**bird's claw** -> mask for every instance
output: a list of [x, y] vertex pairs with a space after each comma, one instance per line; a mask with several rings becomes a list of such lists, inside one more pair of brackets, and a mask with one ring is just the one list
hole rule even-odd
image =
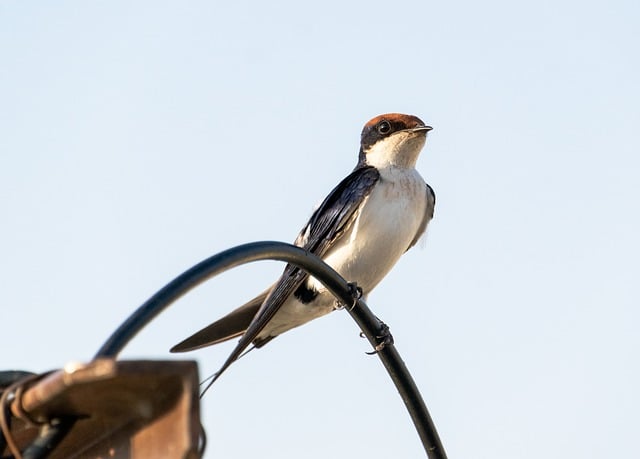
[[353, 302], [350, 309], [353, 309], [357, 303], [362, 297], [363, 296], [363, 292], [362, 288], [358, 286], [356, 282], [349, 282], [348, 285], [351, 294], [354, 301]]
[[[351, 295], [353, 299], [352, 303], [347, 310], [351, 311], [354, 308], [358, 301], [363, 295], [363, 291], [361, 287], [358, 286], [356, 282], [349, 282], [347, 284]], [[337, 301], [333, 309], [338, 310], [344, 309], [347, 305]]]
[[380, 331], [378, 335], [375, 336], [378, 341], [378, 343], [375, 347], [373, 351], [365, 353], [369, 355], [374, 355], [378, 353], [383, 350], [386, 346], [394, 344], [394, 340], [389, 327], [385, 323], [381, 322]]

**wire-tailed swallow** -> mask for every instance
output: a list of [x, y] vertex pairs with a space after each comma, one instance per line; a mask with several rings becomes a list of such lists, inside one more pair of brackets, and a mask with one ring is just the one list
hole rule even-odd
[[[428, 131], [432, 129], [415, 116], [394, 113], [375, 117], [366, 124], [362, 132], [358, 162], [354, 170], [336, 186], [315, 211], [296, 239], [294, 244], [320, 257], [348, 281], [356, 284], [366, 297], [391, 269], [403, 254], [417, 243], [434, 214], [435, 194], [415, 168], [419, 154], [425, 144]], [[339, 307], [335, 298], [321, 283], [297, 267], [287, 265], [281, 277], [269, 288], [252, 300], [173, 347], [170, 352], [190, 351], [241, 336], [239, 343], [213, 379], [217, 379], [251, 344], [259, 348], [282, 333], [328, 313]]]

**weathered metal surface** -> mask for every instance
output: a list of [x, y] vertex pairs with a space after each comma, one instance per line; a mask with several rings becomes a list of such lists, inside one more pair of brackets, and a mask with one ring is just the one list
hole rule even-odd
[[197, 458], [200, 430], [197, 364], [191, 361], [116, 361], [109, 359], [99, 359], [88, 364], [72, 364], [45, 377], [19, 392], [10, 405], [12, 414], [11, 433], [20, 449], [24, 449], [36, 436], [42, 424], [57, 418], [76, 418], [70, 431], [48, 457], [52, 459], [97, 458], [145, 459], [150, 458]]

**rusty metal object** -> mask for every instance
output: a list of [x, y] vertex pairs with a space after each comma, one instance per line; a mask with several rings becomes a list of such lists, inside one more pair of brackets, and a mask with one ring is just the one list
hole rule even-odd
[[99, 359], [87, 364], [69, 364], [62, 370], [54, 372], [18, 391], [9, 405], [12, 416], [11, 436], [22, 451], [36, 438], [41, 427], [55, 419], [74, 419], [73, 424], [68, 433], [48, 456], [52, 459], [89, 458], [122, 458], [130, 459], [163, 458], [199, 458], [198, 446], [201, 429], [199, 416], [198, 377], [197, 364], [191, 361], [115, 361], [111, 359]]

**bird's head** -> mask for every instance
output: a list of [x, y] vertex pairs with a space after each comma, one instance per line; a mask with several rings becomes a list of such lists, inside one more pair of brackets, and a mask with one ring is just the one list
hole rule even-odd
[[379, 168], [391, 166], [406, 167], [410, 168], [414, 167], [420, 152], [426, 141], [427, 132], [433, 129], [415, 116], [394, 113], [377, 116], [365, 124], [361, 136], [361, 146], [359, 156], [359, 164], [368, 165]]

